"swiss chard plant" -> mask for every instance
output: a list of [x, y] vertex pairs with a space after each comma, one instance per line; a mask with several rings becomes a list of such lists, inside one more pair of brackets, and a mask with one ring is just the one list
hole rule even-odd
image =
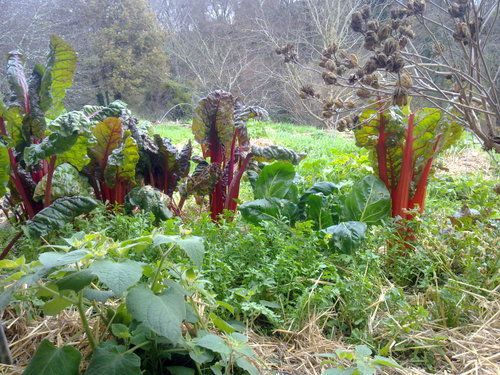
[[195, 139], [201, 146], [204, 160], [199, 163], [193, 174], [189, 177], [180, 190], [182, 198], [180, 205], [182, 207], [183, 201], [189, 194], [210, 195], [210, 212], [213, 220], [217, 220], [224, 210], [235, 211], [237, 207], [241, 180], [250, 163], [253, 158], [290, 160], [295, 163], [300, 162], [300, 156], [293, 152], [280, 147], [274, 146], [264, 148], [251, 146], [246, 125], [247, 120], [258, 117], [266, 117], [267, 113], [261, 107], [247, 107], [239, 100], [234, 98], [230, 93], [218, 90], [211, 93], [201, 100], [195, 111], [192, 128]]
[[[91, 375], [115, 373], [137, 375], [144, 373], [156, 373], [161, 369], [171, 374], [230, 373], [232, 368], [238, 367], [252, 374], [258, 374], [255, 356], [246, 342], [246, 336], [233, 331], [220, 335], [207, 332], [209, 322], [199, 311], [200, 296], [205, 295], [204, 308], [210, 310], [216, 302], [203, 288], [197, 276], [202, 265], [204, 253], [204, 242], [200, 237], [153, 234], [116, 243], [100, 233], [77, 233], [65, 240], [66, 245], [43, 247], [48, 251], [40, 254], [38, 260], [27, 264], [24, 257], [1, 263], [0, 267], [9, 269], [12, 273], [1, 281], [3, 292], [0, 296], [0, 309], [4, 309], [22, 295], [35, 297], [41, 304], [41, 310], [45, 315], [52, 316], [71, 308], [78, 311], [83, 332], [91, 351], [84, 374]], [[39, 346], [24, 374], [74, 374], [78, 375], [82, 356], [79, 351], [68, 344], [58, 348], [45, 339]], [[142, 261], [144, 250], [157, 252], [159, 259], [151, 263]], [[189, 258], [189, 262], [175, 262], [183, 254]]]
[[425, 205], [426, 192], [434, 161], [438, 154], [459, 140], [463, 132], [463, 127], [440, 109], [434, 108], [423, 108], [412, 114], [408, 107], [392, 107], [386, 110], [369, 109], [363, 112], [359, 118], [360, 125], [354, 130], [357, 145], [369, 150], [378, 175], [390, 192], [392, 204], [392, 216], [411, 220], [411, 210], [417, 210], [423, 212]]
[[383, 183], [376, 176], [367, 176], [353, 185], [349, 193], [344, 192], [345, 183], [336, 184], [329, 182], [318, 182], [300, 194], [295, 170], [292, 164], [285, 162], [279, 161], [264, 167], [253, 184], [255, 200], [242, 204], [239, 209], [244, 219], [255, 225], [259, 225], [265, 221], [281, 221], [292, 225], [296, 222], [308, 220], [313, 222], [316, 229], [324, 232], [332, 248], [338, 251], [349, 253], [359, 246], [364, 239], [367, 226], [381, 224], [390, 214], [390, 195]]
[[[20, 206], [25, 218], [33, 218], [37, 212], [50, 204], [52, 200], [52, 178], [57, 166], [66, 162], [77, 162], [73, 167], [79, 169], [85, 161], [79, 146], [89, 138], [88, 122], [78, 113], [62, 114], [64, 110], [63, 102], [67, 89], [71, 86], [76, 66], [76, 54], [70, 46], [57, 36], [52, 36], [50, 42], [50, 51], [45, 66], [36, 65], [28, 79], [25, 75], [21, 53], [17, 51], [9, 52], [6, 72], [11, 92], [4, 102], [0, 100], [0, 124], [2, 173], [0, 190], [4, 194], [6, 185], [10, 187], [10, 194], [7, 200], [14, 206]], [[33, 195], [37, 185], [44, 179], [43, 199], [35, 199]]]

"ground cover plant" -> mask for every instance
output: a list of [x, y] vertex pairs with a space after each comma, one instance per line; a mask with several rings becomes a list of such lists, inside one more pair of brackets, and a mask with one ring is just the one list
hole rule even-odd
[[[363, 37], [366, 54], [350, 54], [329, 42], [320, 63], [324, 85], [318, 93], [309, 83], [294, 93], [306, 100], [321, 100], [325, 119], [335, 120], [335, 129], [273, 122], [264, 107], [247, 105], [231, 91], [209, 89], [193, 103], [193, 118], [183, 123], [157, 124], [142, 119], [123, 100], [125, 83], [96, 78], [101, 105], [63, 105], [75, 72], [76, 54], [66, 41], [52, 36], [46, 66], [35, 65], [31, 78], [26, 79], [20, 52], [9, 53], [6, 74], [10, 91], [0, 108], [0, 181], [1, 205], [0, 238], [5, 244], [0, 257], [0, 370], [15, 374], [163, 374], [182, 375], [295, 374], [498, 373], [498, 356], [500, 189], [498, 155], [486, 153], [495, 147], [465, 131], [462, 116], [483, 113], [478, 121], [492, 120], [492, 103], [461, 99], [460, 105], [423, 107], [401, 55], [414, 36], [409, 19], [424, 17], [425, 3], [416, 0], [380, 16], [380, 24], [366, 6], [352, 12], [349, 26]], [[286, 62], [303, 69], [296, 47], [291, 42], [275, 50]], [[449, 8], [455, 22], [463, 22], [477, 6], [463, 1]], [[472, 35], [458, 38], [462, 46], [479, 42]], [[121, 52], [120, 43], [113, 38], [108, 53]], [[356, 104], [349, 97], [351, 88], [363, 102]], [[458, 29], [481, 28], [477, 22]], [[342, 99], [333, 88], [343, 86]], [[342, 76], [351, 69], [356, 71], [345, 80]], [[386, 78], [375, 74], [385, 68]], [[472, 112], [462, 109], [473, 102]], [[110, 54], [103, 61], [116, 61]]]

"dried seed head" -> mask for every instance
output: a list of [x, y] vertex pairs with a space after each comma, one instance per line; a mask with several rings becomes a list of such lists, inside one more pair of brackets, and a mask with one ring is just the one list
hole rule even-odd
[[328, 71], [326, 71], [322, 73], [322, 77], [326, 85], [332, 85], [336, 83], [337, 82], [337, 78], [335, 73]]
[[370, 86], [376, 89], [380, 88], [380, 87], [377, 75], [370, 74], [369, 75], [365, 75], [361, 80], [362, 83], [368, 86]]
[[370, 57], [365, 64], [363, 68], [363, 73], [367, 75], [371, 74], [377, 70], [378, 68], [378, 63], [376, 58], [374, 57]]
[[379, 41], [383, 41], [384, 40], [389, 36], [391, 32], [391, 27], [387, 24], [385, 24], [379, 28], [378, 33], [378, 37]]
[[465, 14], [467, 10], [467, 3], [465, 4], [459, 4], [454, 2], [451, 5], [448, 9], [448, 11], [452, 17], [457, 18], [462, 18]]
[[351, 55], [350, 53], [346, 60], [348, 61], [348, 63], [347, 68], [351, 69], [357, 67], [358, 65], [358, 57], [354, 54], [352, 53]]
[[351, 100], [348, 100], [344, 102], [345, 107], [349, 109], [351, 109], [355, 108], [355, 102]]
[[327, 58], [330, 58], [337, 52], [338, 48], [337, 44], [334, 42], [333, 42], [323, 50], [323, 56]]
[[408, 42], [408, 38], [407, 38], [403, 36], [399, 40], [399, 47], [400, 49], [404, 49], [406, 46]]
[[377, 34], [373, 31], [368, 31], [367, 33], [366, 31], [364, 42], [364, 48], [371, 51], [374, 50], [378, 43], [378, 39]]
[[358, 32], [363, 32], [364, 30], [364, 22], [362, 14], [360, 12], [356, 11], [355, 13], [354, 11], [351, 17], [351, 22], [350, 26], [353, 31]]
[[413, 9], [414, 13], [417, 14], [423, 14], [423, 13], [425, 10], [426, 3], [425, 0], [414, 0]]
[[360, 9], [360, 11], [364, 20], [368, 20], [371, 16], [371, 11], [369, 6], [367, 4]]
[[371, 92], [367, 89], [365, 88], [361, 88], [356, 91], [356, 95], [361, 98], [366, 99], [370, 97], [371, 96]]
[[408, 97], [407, 93], [405, 89], [397, 86], [393, 94], [393, 104], [402, 107], [402, 106], [406, 106], [408, 103]]
[[408, 89], [412, 87], [413, 86], [413, 82], [412, 78], [408, 72], [402, 72], [399, 78], [399, 85], [404, 88]]
[[460, 22], [456, 24], [455, 31], [453, 34], [454, 39], [459, 42], [463, 42], [465, 45], [471, 37], [470, 31], [468, 25], [464, 22]]
[[387, 62], [386, 69], [387, 71], [395, 73], [399, 73], [404, 66], [404, 61], [398, 52], [390, 56]]
[[378, 68], [385, 68], [387, 64], [387, 57], [384, 53], [380, 52], [379, 54], [378, 52], [376, 56], [375, 56], [377, 63]]
[[384, 52], [386, 56], [389, 56], [396, 52], [399, 48], [399, 44], [398, 43], [393, 37], [389, 38], [384, 42]]
[[325, 68], [330, 71], [333, 72], [335, 72], [337, 67], [335, 61], [334, 61], [330, 59], [325, 64]]
[[307, 96], [311, 97], [315, 97], [316, 93], [314, 89], [311, 85], [305, 85], [301, 87], [301, 93], [305, 94]]
[[323, 109], [324, 111], [329, 110], [335, 105], [335, 103], [334, 99], [330, 96], [324, 101], [323, 105]]
[[439, 42], [433, 44], [433, 49], [436, 55], [442, 55], [444, 53], [445, 49], [443, 43]]
[[340, 109], [344, 107], [344, 104], [341, 99], [337, 98], [338, 99], [335, 99], [334, 103], [335, 107]]
[[401, 35], [406, 36], [411, 39], [413, 39], [415, 36], [415, 32], [410, 28], [412, 27], [406, 26], [400, 26], [398, 30]]
[[406, 8], [394, 8], [392, 9], [391, 10], [391, 18], [394, 19], [401, 19], [407, 16], [408, 14], [408, 12]]
[[330, 60], [328, 58], [322, 57], [319, 63], [318, 64], [321, 68], [325, 68], [326, 67], [326, 63]]
[[324, 111], [322, 112], [322, 116], [326, 119], [328, 119], [332, 117], [334, 113], [332, 111], [328, 110], [329, 111]]
[[340, 120], [339, 120], [336, 125], [337, 131], [341, 132], [345, 131], [348, 127], [348, 123], [346, 119], [344, 118]]
[[368, 30], [370, 30], [378, 32], [379, 27], [379, 23], [378, 20], [371, 20], [366, 23], [366, 25]]

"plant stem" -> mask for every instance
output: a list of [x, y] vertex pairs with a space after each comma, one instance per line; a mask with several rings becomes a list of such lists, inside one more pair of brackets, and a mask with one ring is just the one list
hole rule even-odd
[[80, 291], [78, 295], [78, 301], [77, 306], [82, 323], [84, 329], [89, 341], [89, 342], [92, 349], [94, 351], [97, 346], [98, 345], [90, 327], [87, 318], [85, 314], [85, 311], [83, 303], [83, 291]]
[[8, 244], [4, 249], [0, 255], [0, 260], [4, 259], [8, 254], [14, 245], [19, 239], [22, 235], [22, 232], [18, 232], [14, 237]]
[[50, 158], [50, 162], [48, 168], [47, 178], [46, 183], [44, 197], [44, 207], [48, 207], [49, 206], [51, 202], [52, 190], [52, 182], [53, 176], [55, 169], [57, 156], [53, 154]]
[[157, 269], [152, 282], [151, 289], [152, 290], [154, 291], [155, 288], [159, 278], [163, 264], [166, 258], [173, 249], [175, 245], [176, 244], [172, 244], [168, 250], [164, 253], [160, 261], [160, 263]]

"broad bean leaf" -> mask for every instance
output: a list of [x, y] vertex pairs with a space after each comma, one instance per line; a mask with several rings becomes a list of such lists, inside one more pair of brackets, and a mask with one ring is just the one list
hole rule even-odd
[[295, 174], [295, 170], [293, 165], [287, 162], [274, 162], [276, 163], [269, 164], [264, 167], [260, 173], [255, 183], [254, 195], [255, 199], [274, 198], [282, 199], [286, 198], [294, 182]]
[[198, 339], [194, 342], [199, 346], [212, 351], [212, 352], [227, 356], [231, 355], [231, 349], [221, 337], [214, 334], [209, 333]]
[[70, 346], [65, 346], [58, 348], [47, 340], [42, 340], [28, 366], [23, 373], [23, 375], [78, 375], [81, 358], [81, 354], [74, 348]]
[[144, 285], [137, 285], [130, 290], [127, 295], [126, 302], [127, 309], [133, 317], [157, 334], [166, 338], [174, 344], [182, 342], [181, 322], [186, 319], [186, 312], [184, 294], [180, 293], [176, 288], [170, 287], [163, 295], [155, 295], [149, 288]]
[[367, 227], [365, 223], [355, 221], [341, 222], [340, 224], [331, 226], [325, 229], [324, 232], [331, 236], [330, 244], [334, 249], [343, 253], [351, 253], [360, 246], [365, 238], [365, 233]]
[[347, 221], [360, 221], [370, 225], [380, 224], [384, 218], [388, 218], [391, 210], [391, 199], [390, 194], [385, 185], [380, 179], [372, 175], [370, 175], [363, 178], [362, 180], [355, 183], [350, 193], [345, 200], [344, 205], [344, 216]]
[[263, 221], [269, 221], [285, 219], [292, 223], [294, 222], [298, 214], [298, 206], [294, 203], [286, 199], [271, 198], [267, 199], [260, 199], [244, 203], [238, 207], [244, 219], [249, 222], [255, 225], [259, 225]]
[[111, 289], [116, 296], [120, 296], [129, 288], [139, 282], [142, 276], [143, 269], [141, 263], [128, 259], [122, 262], [117, 262], [107, 259], [102, 259], [94, 262], [90, 265], [89, 270], [98, 277], [100, 281], [110, 289]]
[[46, 117], [54, 119], [64, 111], [64, 106], [63, 102], [66, 95], [66, 91], [72, 86], [74, 76], [76, 69], [77, 58], [76, 53], [71, 46], [58, 36], [52, 35], [50, 41], [50, 50], [47, 63], [46, 68], [41, 81], [40, 98], [41, 109], [45, 112]]
[[78, 271], [71, 272], [65, 276], [61, 279], [57, 280], [55, 283], [59, 290], [72, 290], [76, 292], [80, 291], [87, 286], [95, 279], [95, 276], [90, 270], [87, 269]]
[[75, 263], [81, 260], [86, 257], [89, 253], [89, 251], [83, 249], [79, 249], [67, 253], [53, 252], [44, 252], [39, 255], [39, 260], [41, 264], [47, 268], [51, 268], [56, 267], [63, 266]]
[[69, 197], [60, 198], [55, 201], [49, 206], [45, 208], [38, 213], [30, 220], [26, 221], [26, 231], [29, 236], [34, 238], [44, 236], [55, 230], [62, 228], [65, 225], [70, 222], [76, 217], [84, 213], [88, 213], [97, 207], [98, 203], [93, 198], [80, 196], [75, 196]]
[[[51, 201], [53, 201], [59, 198], [71, 196], [90, 196], [91, 187], [90, 186], [87, 179], [80, 175], [76, 169], [70, 164], [65, 163], [56, 167], [52, 178]], [[45, 193], [47, 177], [46, 174], [36, 186], [33, 198], [36, 201], [42, 201]]]
[[142, 373], [140, 368], [141, 360], [137, 354], [128, 352], [125, 346], [114, 344], [110, 342], [105, 342], [98, 346], [95, 350], [92, 356], [87, 369], [83, 375], [141, 375]]

